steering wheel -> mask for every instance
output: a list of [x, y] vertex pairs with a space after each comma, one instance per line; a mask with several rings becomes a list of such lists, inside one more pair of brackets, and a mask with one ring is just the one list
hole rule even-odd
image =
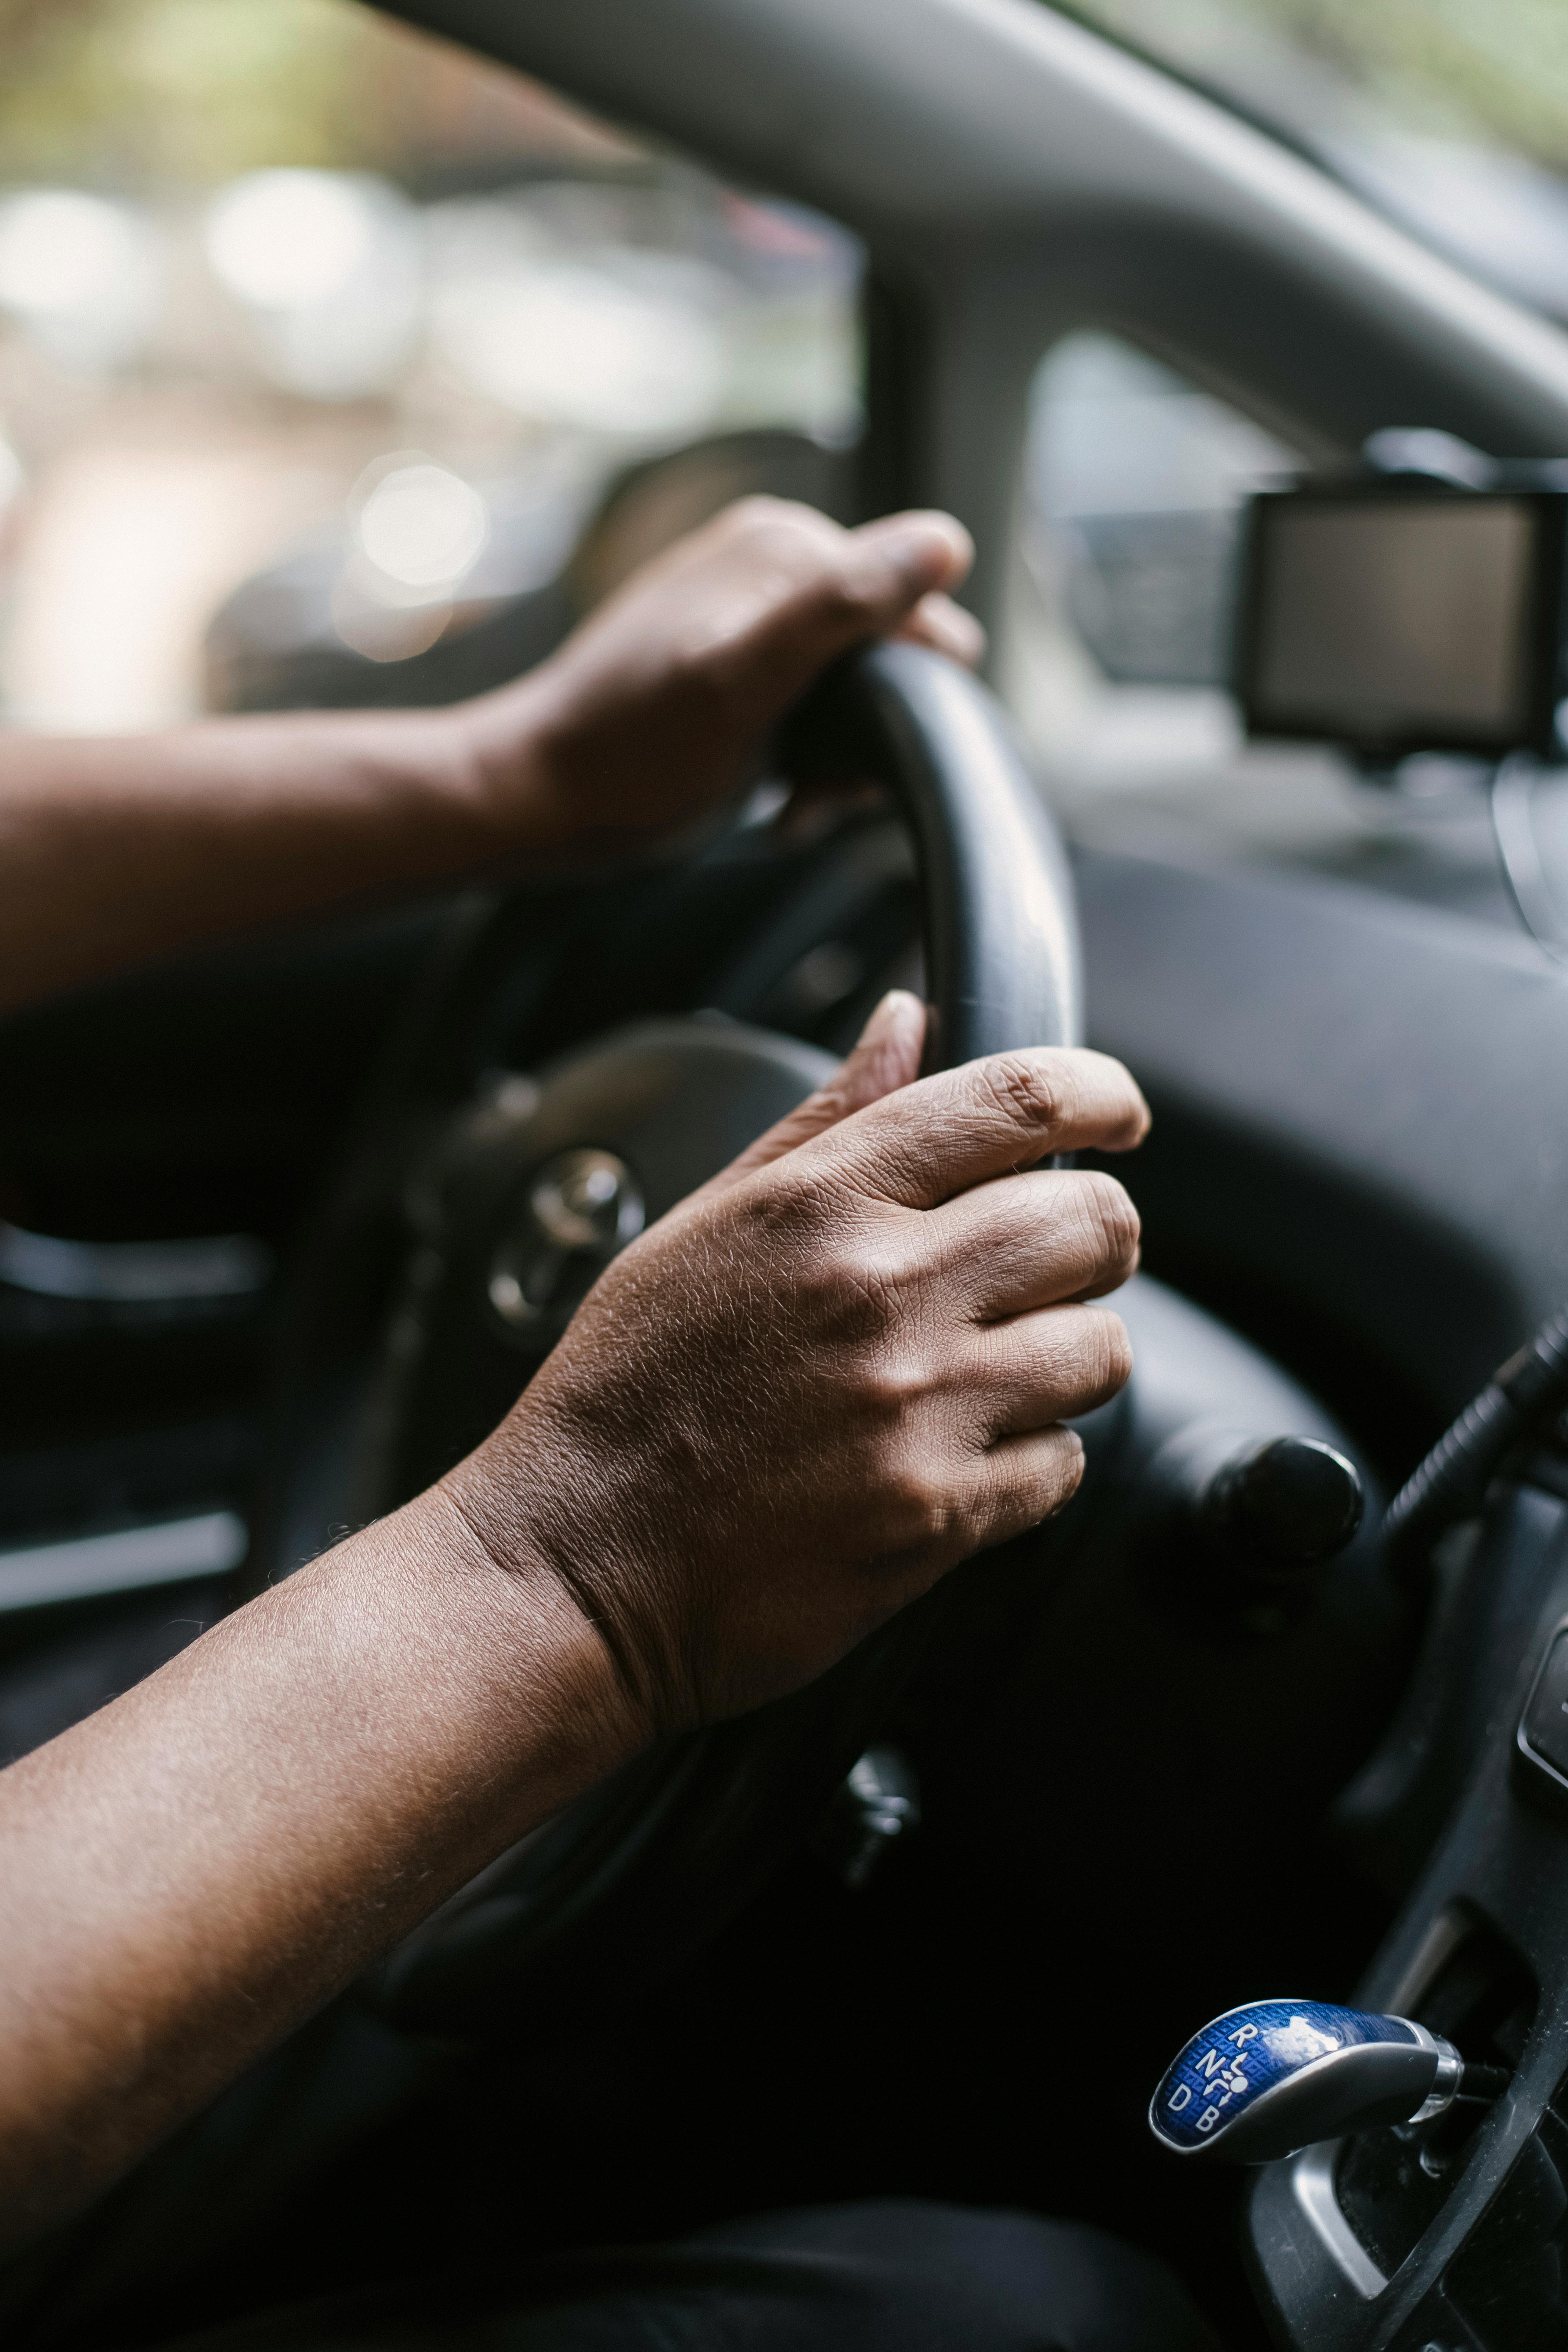
[[[406, 1102], [385, 1103], [340, 1195], [339, 1235], [354, 1223], [360, 1258], [394, 1262], [393, 1306], [366, 1327], [335, 1243], [321, 1244], [305, 1356], [315, 1355], [314, 1378], [293, 1381], [305, 1402], [283, 1508], [274, 1514], [273, 1560], [302, 1524], [363, 1519], [435, 1479], [499, 1421], [610, 1256], [819, 1085], [834, 1065], [816, 1049], [773, 1032], [701, 1015], [640, 1022], [566, 1054], [531, 1078], [504, 1076], [404, 1144], [403, 1206], [367, 1244], [364, 1202], [415, 1119]], [[404, 2029], [450, 2034], [500, 2031], [525, 2010], [595, 2009], [668, 1969], [715, 1931], [809, 1832], [935, 1636], [984, 1570], [958, 1571], [811, 1686], [750, 1716], [660, 1744], [531, 1834], [443, 1906], [378, 1968], [363, 1988], [386, 2018]], [[840, 663], [800, 706], [784, 737], [784, 763], [819, 757], [885, 782], [915, 842], [931, 1006], [926, 1066], [946, 1067], [1002, 1049], [1079, 1042], [1082, 991], [1071, 879], [1064, 851], [997, 702], [974, 678], [927, 650], [884, 644]], [[372, 1368], [345, 1409], [355, 1350]]]

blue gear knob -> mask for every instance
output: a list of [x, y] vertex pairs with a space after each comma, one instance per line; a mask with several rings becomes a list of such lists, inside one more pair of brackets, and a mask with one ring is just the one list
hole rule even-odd
[[[1265, 2000], [1228, 2011], [1204, 2027], [1180, 2052], [1156, 2090], [1149, 2110], [1150, 2126], [1161, 2145], [1179, 2155], [1247, 2164], [1262, 2163], [1353, 2129], [1436, 2118], [1459, 2096], [1467, 2070], [1454, 2047], [1411, 2021], [1313, 2001]], [[1489, 2080], [1483, 2096], [1499, 2087]]]

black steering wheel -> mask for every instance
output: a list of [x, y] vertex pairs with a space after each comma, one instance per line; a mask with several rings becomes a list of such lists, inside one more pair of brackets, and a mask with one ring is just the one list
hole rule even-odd
[[[293, 1366], [294, 1428], [266, 1573], [294, 1564], [301, 1529], [364, 1519], [437, 1477], [501, 1416], [610, 1255], [811, 1091], [832, 1066], [817, 1050], [770, 1031], [700, 1016], [642, 1022], [570, 1052], [532, 1077], [503, 1076], [437, 1117], [386, 1101], [338, 1193], [336, 1222], [301, 1280], [306, 1307]], [[527, 2012], [595, 2010], [674, 1966], [737, 1908], [810, 1829], [980, 1570], [958, 1572], [809, 1687], [748, 1717], [661, 1744], [533, 1832], [445, 1905], [367, 1979], [365, 1990], [389, 2021], [410, 2031], [488, 2033]], [[821, 753], [889, 786], [916, 845], [931, 1006], [927, 1066], [945, 1067], [1001, 1049], [1079, 1043], [1082, 989], [1070, 874], [1061, 845], [999, 705], [982, 685], [947, 661], [914, 646], [883, 645], [849, 656], [813, 690], [784, 732], [783, 764]], [[388, 1163], [406, 1169], [399, 1208], [367, 1211]], [[443, 999], [465, 1002], [462, 922]], [[356, 1280], [343, 1269], [368, 1260], [395, 1281]]]

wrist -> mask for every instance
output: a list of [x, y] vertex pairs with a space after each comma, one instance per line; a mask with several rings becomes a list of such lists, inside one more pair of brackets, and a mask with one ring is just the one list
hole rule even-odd
[[448, 782], [492, 846], [491, 854], [546, 856], [574, 847], [586, 830], [580, 798], [568, 782], [568, 763], [558, 738], [563, 729], [552, 662], [548, 662], [512, 684], [442, 712], [448, 736], [445, 764]]
[[616, 1650], [530, 1526], [524, 1501], [531, 1468], [513, 1445], [498, 1452], [499, 1433], [407, 1508], [421, 1516], [421, 1556], [434, 1563], [438, 1605], [461, 1625], [477, 1655], [477, 1691], [494, 1671], [498, 1683], [485, 1702], [492, 1721], [513, 1747], [514, 1761], [554, 1786], [551, 1810], [634, 1757], [652, 1737], [652, 1725], [630, 1691]]
[[304, 1572], [352, 1654], [352, 1687], [398, 1727], [399, 1809], [433, 1878], [406, 1925], [522, 1835], [627, 1760], [646, 1743], [626, 1709], [615, 1664], [601, 1636], [563, 1588], [522, 1545], [503, 1555], [461, 1502], [450, 1478], [416, 1497]]

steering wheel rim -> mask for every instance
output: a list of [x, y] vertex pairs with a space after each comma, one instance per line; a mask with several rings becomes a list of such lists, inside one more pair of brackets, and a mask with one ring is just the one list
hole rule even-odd
[[[962, 1569], [807, 1688], [755, 1713], [658, 1746], [535, 1832], [452, 1898], [362, 1982], [362, 1992], [391, 2023], [416, 2032], [496, 2034], [532, 2015], [590, 2015], [667, 1972], [721, 1927], [809, 1832], [970, 1583]], [[1082, 994], [1071, 878], [1062, 845], [1001, 708], [979, 681], [922, 647], [889, 643], [853, 654], [821, 679], [781, 730], [780, 764], [789, 773], [828, 764], [885, 780], [915, 841], [931, 1008], [926, 1063], [934, 1069], [1010, 1048], [1079, 1042]], [[1002, 1573], [993, 1554], [983, 1571], [994, 1591]]]
[[830, 670], [794, 713], [782, 736], [784, 761], [806, 765], [821, 754], [868, 770], [889, 786], [914, 840], [919, 863], [929, 997], [925, 1067], [932, 1071], [1021, 1046], [1081, 1045], [1083, 1014], [1082, 967], [1071, 874], [1061, 837], [1045, 805], [1003, 707], [971, 674], [923, 647], [886, 642], [854, 654]]

